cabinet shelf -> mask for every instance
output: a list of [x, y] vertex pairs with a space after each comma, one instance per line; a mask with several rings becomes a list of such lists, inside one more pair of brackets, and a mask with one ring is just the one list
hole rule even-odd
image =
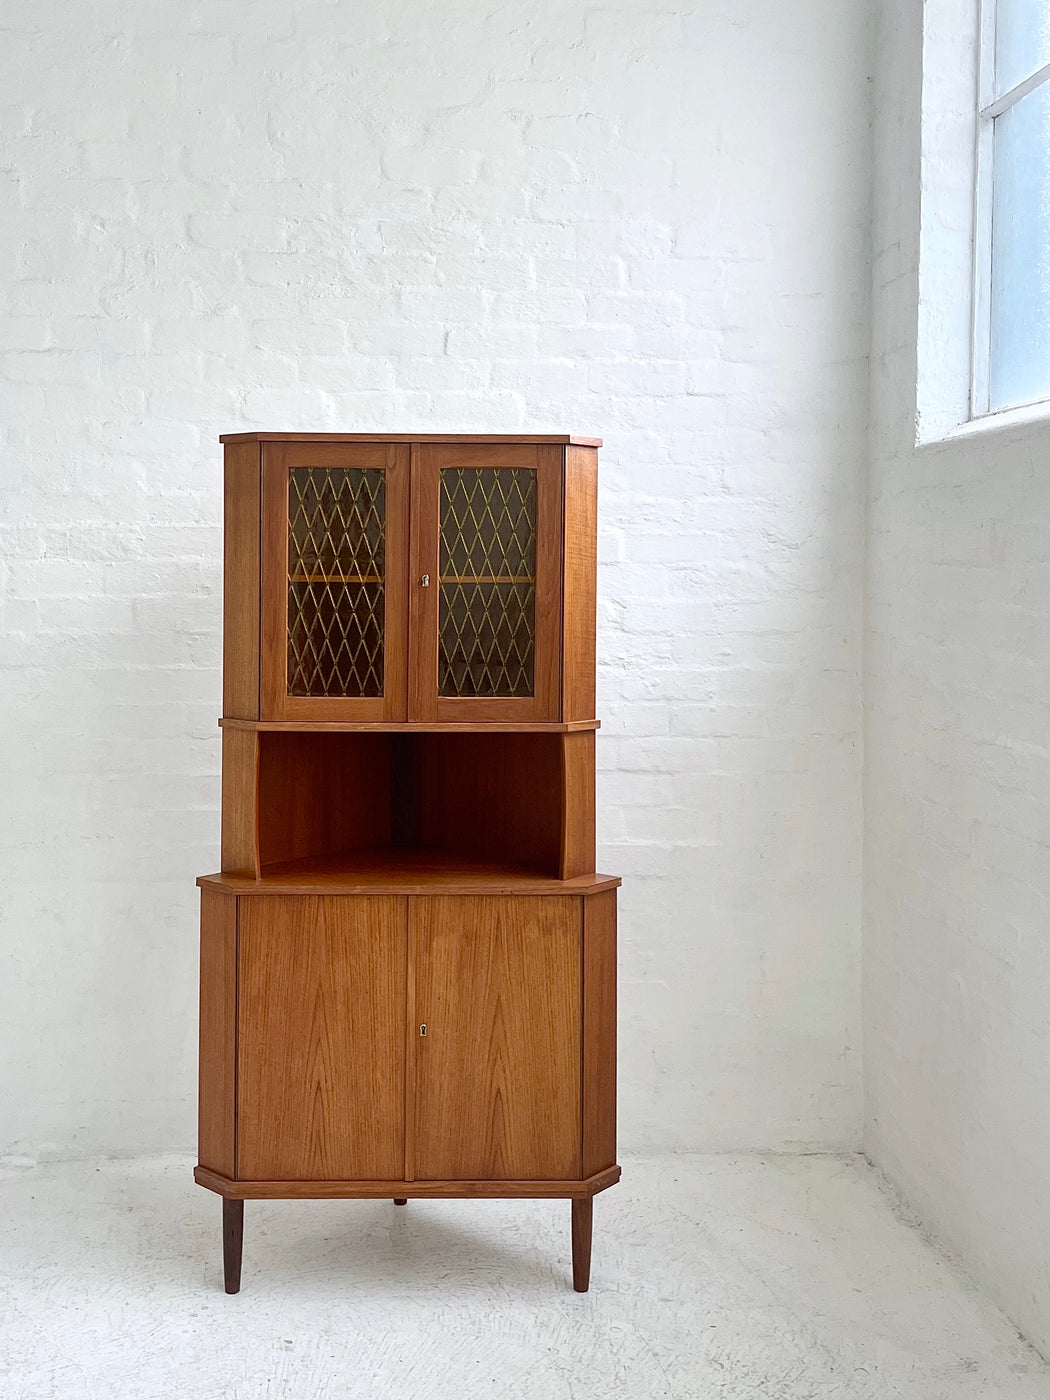
[[464, 585], [481, 584], [487, 585], [492, 584], [509, 585], [514, 584], [535, 584], [535, 576], [527, 575], [441, 575], [440, 584], [460, 584]]
[[380, 575], [352, 575], [335, 573], [329, 574], [300, 574], [290, 575], [289, 580], [290, 584], [321, 584], [326, 583], [349, 584], [381, 584], [385, 581]]
[[431, 847], [374, 847], [265, 865], [260, 879], [221, 873], [200, 877], [196, 883], [239, 895], [296, 894], [363, 894], [434, 895], [457, 894], [589, 895], [620, 886], [620, 878], [595, 874], [565, 880], [555, 879], [533, 867], [516, 862], [474, 859]]
[[258, 732], [321, 733], [532, 733], [557, 734], [594, 731], [600, 728], [601, 722], [596, 720], [526, 723], [489, 721], [416, 723], [400, 721], [383, 722], [297, 721], [250, 720], [221, 716], [218, 721], [219, 728]]

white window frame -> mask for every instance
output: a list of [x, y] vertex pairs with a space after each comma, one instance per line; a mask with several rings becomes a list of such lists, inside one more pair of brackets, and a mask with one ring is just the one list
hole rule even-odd
[[1028, 94], [1050, 80], [1050, 62], [999, 97], [995, 97], [995, 37], [997, 0], [979, 0], [974, 218], [973, 329], [971, 361], [970, 420], [1036, 403], [1045, 403], [1050, 396], [990, 407], [992, 232], [995, 121]]

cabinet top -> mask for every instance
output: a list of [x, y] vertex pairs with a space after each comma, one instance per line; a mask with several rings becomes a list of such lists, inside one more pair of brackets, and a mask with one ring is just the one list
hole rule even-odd
[[256, 431], [221, 434], [218, 441], [225, 443], [252, 442], [422, 442], [449, 443], [513, 443], [570, 445], [598, 448], [603, 445], [601, 438], [561, 434], [503, 434], [482, 433], [472, 434], [436, 433], [351, 433], [265, 432]]

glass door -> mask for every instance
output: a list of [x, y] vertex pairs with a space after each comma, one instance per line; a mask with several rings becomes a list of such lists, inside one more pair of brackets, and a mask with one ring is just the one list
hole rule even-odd
[[268, 448], [264, 464], [263, 551], [263, 719], [393, 721], [405, 719], [406, 629], [404, 588], [407, 547], [407, 448], [383, 444], [288, 444]]
[[413, 576], [410, 580], [411, 630], [410, 719], [418, 721], [548, 721], [557, 719], [558, 647], [560, 636], [560, 583], [561, 453], [557, 448], [524, 444], [469, 446], [419, 444], [414, 458], [412, 488]]
[[535, 692], [536, 595], [536, 468], [448, 467], [440, 472], [438, 695], [445, 698], [531, 698]]

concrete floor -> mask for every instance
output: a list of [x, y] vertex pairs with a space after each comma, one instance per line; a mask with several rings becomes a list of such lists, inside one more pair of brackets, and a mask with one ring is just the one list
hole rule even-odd
[[624, 1182], [596, 1200], [592, 1292], [577, 1296], [570, 1288], [568, 1202], [373, 1202], [247, 1203], [243, 1291], [231, 1299], [221, 1291], [219, 1200], [193, 1185], [186, 1159], [49, 1164], [0, 1163], [0, 1398], [6, 1400], [317, 1400], [475, 1400], [746, 1400], [1048, 1400], [1050, 1370], [973, 1285], [897, 1215], [874, 1175], [858, 1157], [682, 1157], [625, 1161]]

